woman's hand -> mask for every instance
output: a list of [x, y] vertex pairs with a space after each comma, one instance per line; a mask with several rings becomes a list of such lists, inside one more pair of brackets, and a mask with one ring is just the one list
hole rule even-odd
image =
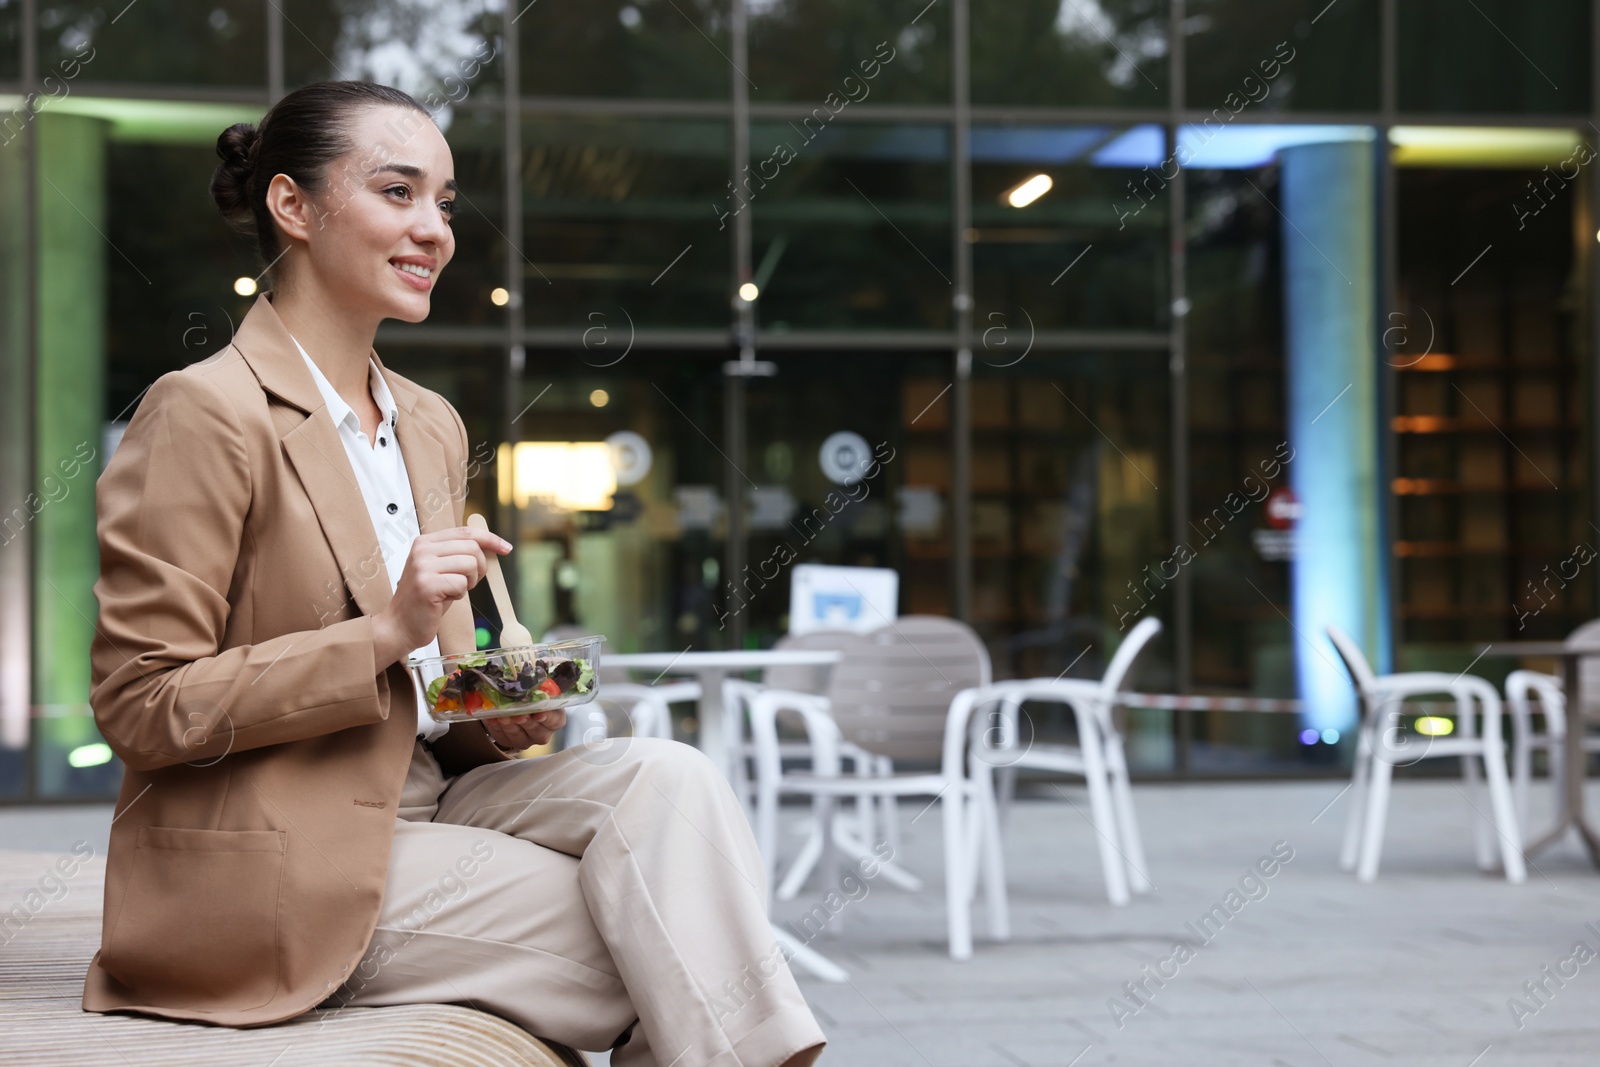
[[566, 713], [564, 708], [530, 714], [491, 717], [480, 720], [494, 741], [503, 748], [519, 751], [531, 747], [547, 743], [555, 731], [566, 723]]
[[463, 526], [421, 535], [413, 541], [405, 566], [388, 605], [373, 618], [375, 653], [380, 671], [435, 639], [443, 615], [453, 601], [463, 598], [486, 575], [486, 552], [491, 551], [503, 556], [511, 551], [510, 543], [488, 531]]

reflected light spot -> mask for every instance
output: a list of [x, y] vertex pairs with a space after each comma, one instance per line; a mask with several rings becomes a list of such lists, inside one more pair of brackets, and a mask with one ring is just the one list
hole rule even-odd
[[86, 768], [102, 765], [109, 762], [113, 757], [112, 751], [108, 745], [103, 743], [95, 743], [71, 749], [67, 757], [67, 763], [74, 768]]
[[738, 291], [739, 298], [747, 302], [754, 302], [759, 295], [759, 288], [752, 282], [746, 282], [741, 285]]
[[497, 306], [505, 306], [509, 301], [509, 292], [506, 288], [500, 287], [496, 287], [491, 291], [490, 298], [492, 303]]
[[1300, 732], [1299, 739], [1302, 744], [1309, 746], [1317, 743], [1320, 735], [1315, 729], [1307, 728]]
[[1337, 744], [1340, 739], [1340, 733], [1337, 729], [1331, 728], [1322, 730], [1321, 739], [1325, 744], [1332, 745]]
[[1433, 716], [1422, 716], [1415, 721], [1415, 729], [1420, 733], [1427, 736], [1446, 736], [1454, 732], [1454, 722], [1448, 718]]
[[1003, 202], [1015, 208], [1021, 208], [1029, 205], [1049, 191], [1053, 185], [1052, 179], [1047, 174], [1036, 174], [1003, 194]]
[[254, 278], [241, 276], [236, 279], [233, 284], [233, 288], [236, 294], [243, 297], [255, 295], [258, 289], [257, 283]]
[[610, 398], [607, 391], [603, 389], [595, 389], [590, 393], [589, 398], [591, 404], [597, 408], [604, 408], [609, 402]]

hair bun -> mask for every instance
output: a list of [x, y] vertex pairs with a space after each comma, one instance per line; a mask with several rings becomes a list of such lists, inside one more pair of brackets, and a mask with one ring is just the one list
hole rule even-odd
[[216, 151], [221, 162], [214, 173], [211, 185], [212, 196], [223, 216], [231, 223], [244, 229], [253, 229], [254, 222], [249, 196], [249, 186], [254, 174], [257, 151], [260, 141], [260, 132], [257, 126], [247, 123], [237, 123], [227, 128], [217, 139]]

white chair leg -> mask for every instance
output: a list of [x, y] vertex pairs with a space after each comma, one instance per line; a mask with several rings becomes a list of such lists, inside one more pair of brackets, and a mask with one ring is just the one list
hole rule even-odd
[[1122, 906], [1129, 902], [1129, 894], [1126, 867], [1117, 839], [1117, 829], [1105, 764], [1098, 733], [1086, 717], [1079, 721], [1080, 742], [1091, 809], [1091, 820], [1096, 832], [1108, 898], [1113, 905]]
[[948, 935], [950, 957], [955, 960], [968, 960], [972, 954], [972, 940], [969, 908], [965, 899], [970, 879], [966, 867], [968, 853], [965, 836], [964, 796], [959, 788], [945, 789], [941, 802], [943, 816]]
[[[883, 807], [879, 814], [883, 820], [883, 838], [890, 846], [890, 853], [897, 857], [901, 851], [901, 837], [899, 837], [899, 797], [884, 792], [882, 797], [878, 797], [878, 801]], [[884, 755], [875, 758], [874, 771], [881, 777], [891, 777], [894, 773], [894, 761]]]
[[[1474, 817], [1472, 821], [1475, 857], [1479, 870], [1492, 870], [1495, 865], [1494, 829], [1482, 818]], [[1477, 812], [1485, 810], [1482, 779], [1478, 764], [1479, 756], [1467, 755], [1461, 757], [1464, 778], [1466, 782], [1466, 792]]]
[[1148, 877], [1148, 870], [1132, 798], [1128, 769], [1121, 735], [1108, 737], [1105, 745], [1111, 792], [1121, 845], [1127, 861], [1129, 886], [1133, 893], [1142, 894], [1149, 892], [1152, 887]]
[[1003, 829], [1008, 819], [1010, 810], [1014, 800], [1018, 772], [1016, 766], [1007, 766], [998, 769], [996, 792], [996, 811], [999, 824]]
[[1379, 757], [1371, 760], [1370, 777], [1364, 815], [1361, 845], [1358, 864], [1358, 879], [1363, 882], [1371, 882], [1375, 879], [1380, 861], [1393, 768], [1391, 764]]
[[1349, 789], [1350, 801], [1339, 859], [1340, 869], [1347, 871], [1356, 870], [1359, 857], [1361, 836], [1364, 824], [1364, 816], [1368, 799], [1373, 749], [1368, 727], [1364, 726], [1359, 730], [1356, 751], [1353, 761], [1352, 780]]
[[1512, 743], [1512, 795], [1519, 826], [1526, 833], [1531, 824], [1530, 803], [1531, 779], [1531, 761], [1533, 742], [1529, 715], [1514, 702], [1511, 707]]
[[805, 841], [780, 882], [776, 890], [776, 896], [778, 900], [786, 901], [794, 899], [798, 894], [818, 862], [823, 850], [823, 832], [814, 819]]
[[1501, 857], [1507, 880], [1513, 884], [1520, 884], [1526, 880], [1526, 868], [1522, 848], [1522, 840], [1514, 809], [1502, 753], [1497, 746], [1492, 749], [1486, 748], [1484, 759], [1487, 782], [1500, 848]]
[[1009, 909], [1004, 861], [1004, 853], [997, 801], [993, 794], [980, 792], [977, 805], [982, 813], [980, 827], [983, 843], [982, 857], [984, 884], [984, 898], [988, 916], [989, 936], [998, 942], [1010, 940]]

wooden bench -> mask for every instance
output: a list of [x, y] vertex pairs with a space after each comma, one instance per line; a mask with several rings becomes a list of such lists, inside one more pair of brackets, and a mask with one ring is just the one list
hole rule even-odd
[[[0, 1062], [12, 1067], [99, 1067], [255, 1065], [259, 1067], [368, 1067], [586, 1067], [587, 1061], [580, 1055], [544, 1043], [502, 1018], [467, 1007], [441, 1004], [314, 1010], [277, 1026], [237, 1029], [135, 1016], [88, 1013], [81, 1009], [84, 974], [100, 941], [104, 862], [97, 858], [82, 865], [67, 884], [66, 894], [32, 912], [25, 924], [0, 927]], [[56, 854], [0, 852], [0, 919], [22, 903], [59, 858]]]

